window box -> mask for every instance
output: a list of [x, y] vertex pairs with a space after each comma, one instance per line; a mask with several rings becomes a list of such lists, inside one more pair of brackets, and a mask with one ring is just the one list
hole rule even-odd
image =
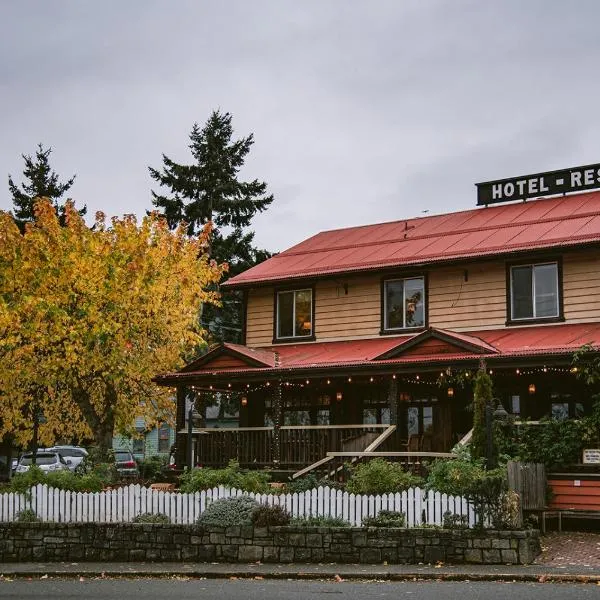
[[551, 261], [520, 263], [507, 266], [507, 325], [563, 321], [562, 270], [560, 260]]
[[381, 299], [381, 312], [382, 316], [381, 333], [385, 334], [419, 330], [425, 328], [427, 319], [426, 288], [426, 277], [422, 276], [417, 276], [382, 280]]
[[276, 290], [275, 295], [274, 342], [294, 342], [311, 341], [315, 339], [314, 330], [314, 288], [309, 288], [289, 290]]

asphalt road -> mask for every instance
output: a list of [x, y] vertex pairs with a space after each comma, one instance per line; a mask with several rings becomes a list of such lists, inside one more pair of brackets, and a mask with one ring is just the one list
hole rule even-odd
[[63, 580], [57, 579], [0, 581], [0, 598], [26, 600], [32, 599], [61, 600], [81, 599], [116, 600], [142, 599], [147, 600], [164, 600], [169, 597], [179, 600], [216, 598], [220, 600], [241, 599], [247, 600], [328, 599], [338, 597], [344, 600], [396, 599], [403, 598], [411, 600], [502, 600], [506, 599], [531, 600], [582, 600], [600, 598], [600, 586], [593, 584], [576, 584], [465, 582], [340, 582], [253, 580], [207, 580], [195, 579], [187, 580], [173, 579], [103, 580]]

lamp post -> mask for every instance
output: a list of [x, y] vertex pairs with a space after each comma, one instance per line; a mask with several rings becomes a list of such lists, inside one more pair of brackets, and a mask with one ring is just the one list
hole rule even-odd
[[508, 417], [508, 413], [504, 408], [500, 400], [494, 398], [492, 402], [498, 406], [494, 409], [492, 405], [486, 405], [485, 415], [486, 427], [486, 469], [494, 469], [496, 465], [496, 459], [493, 448], [493, 420], [503, 420]]

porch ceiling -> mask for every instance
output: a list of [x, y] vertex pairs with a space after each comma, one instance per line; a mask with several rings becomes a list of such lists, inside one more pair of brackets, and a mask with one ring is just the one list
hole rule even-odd
[[300, 377], [314, 373], [335, 375], [350, 372], [383, 372], [427, 370], [456, 363], [466, 366], [471, 364], [476, 365], [480, 359], [485, 359], [490, 365], [520, 359], [525, 362], [560, 359], [569, 362], [573, 352], [585, 344], [600, 350], [600, 323], [541, 326], [459, 333], [433, 329], [414, 335], [347, 341], [280, 345], [257, 349], [227, 344], [216, 347], [180, 371], [157, 376], [155, 380], [159, 385], [172, 386], [184, 381], [210, 382], [218, 385], [219, 381], [246, 380], [269, 377]]

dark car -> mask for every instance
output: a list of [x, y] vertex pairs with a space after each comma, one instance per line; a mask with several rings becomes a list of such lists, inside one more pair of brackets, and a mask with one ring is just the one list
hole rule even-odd
[[127, 450], [118, 450], [114, 452], [115, 467], [120, 477], [127, 478], [139, 478], [140, 475], [137, 463], [131, 452]]

